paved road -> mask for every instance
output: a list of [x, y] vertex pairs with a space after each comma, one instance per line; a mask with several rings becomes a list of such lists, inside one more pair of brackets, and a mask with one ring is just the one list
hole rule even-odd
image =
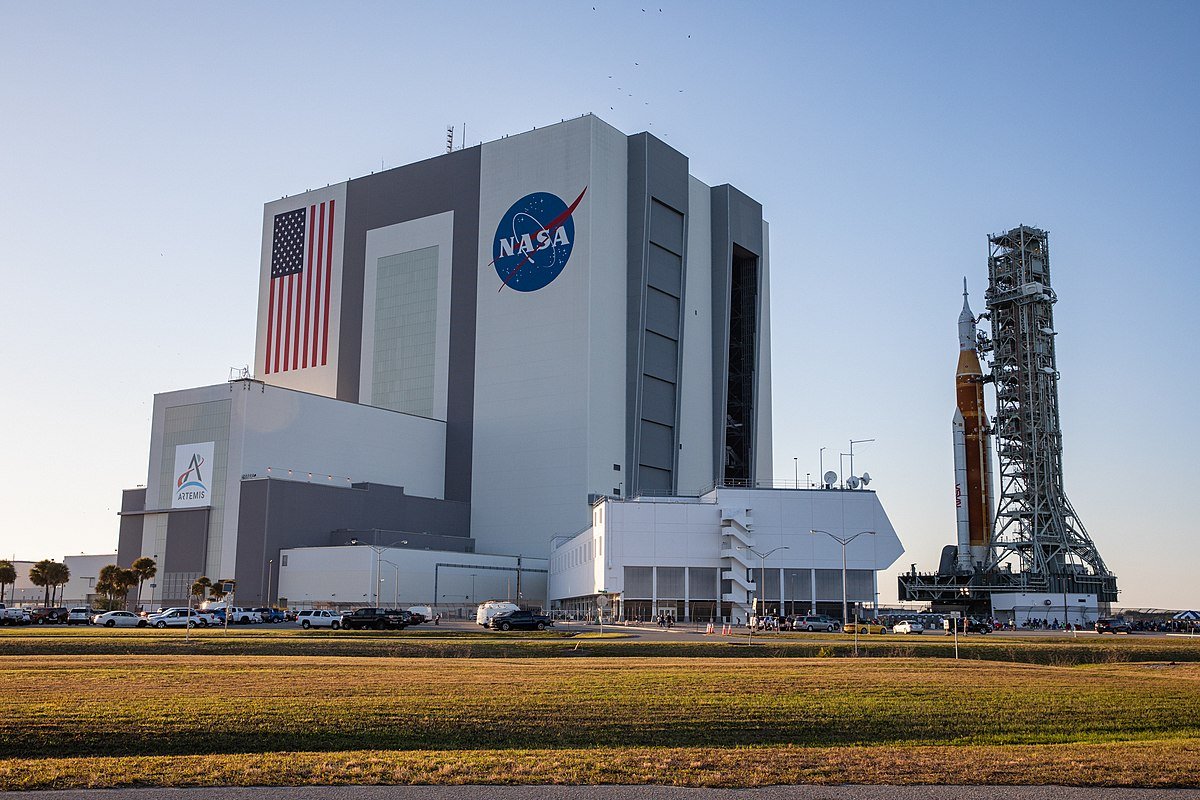
[[32, 792], [0, 792], [0, 800], [198, 800], [1200, 800], [1200, 790], [1104, 789], [1047, 786], [1031, 787], [916, 786], [784, 786], [742, 790], [636, 786], [444, 786], [393, 787], [363, 786], [356, 787], [139, 789]]

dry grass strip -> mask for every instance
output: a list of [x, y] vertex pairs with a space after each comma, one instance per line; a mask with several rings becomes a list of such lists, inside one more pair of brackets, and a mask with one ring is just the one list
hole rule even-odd
[[610, 748], [553, 750], [361, 751], [278, 753], [165, 757], [7, 759], [0, 762], [0, 790], [139, 787], [467, 784], [644, 784], [705, 787], [751, 787], [782, 784], [921, 784], [1060, 785], [1110, 787], [1200, 787], [1200, 739], [1094, 744], [965, 747], [711, 748]]

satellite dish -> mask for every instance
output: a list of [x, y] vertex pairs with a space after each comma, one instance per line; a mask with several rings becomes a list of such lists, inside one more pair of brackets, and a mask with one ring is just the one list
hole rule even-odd
[[847, 478], [846, 485], [851, 489], [857, 489], [860, 484], [860, 479], [852, 475]]
[[823, 477], [825, 485], [828, 486], [836, 483], [838, 477], [836, 472], [831, 470], [826, 472]]
[[868, 485], [871, 479], [868, 473], [864, 472], [864, 473], [861, 477], [861, 482], [864, 487]]

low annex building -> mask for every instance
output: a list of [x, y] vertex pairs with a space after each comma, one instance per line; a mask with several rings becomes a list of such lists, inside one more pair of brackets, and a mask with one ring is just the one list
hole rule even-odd
[[545, 558], [477, 553], [461, 553], [413, 548], [414, 543], [406, 538], [398, 541], [382, 540], [378, 546], [361, 540], [354, 545], [281, 549], [278, 587], [280, 594], [293, 607], [362, 605], [396, 607], [431, 606], [445, 615], [459, 617], [473, 615], [476, 605], [492, 598], [543, 606], [546, 598], [548, 563]]
[[665, 613], [679, 620], [746, 621], [756, 606], [760, 613], [779, 615], [826, 613], [841, 619], [842, 600], [843, 548], [832, 536], [847, 538], [865, 531], [845, 547], [846, 594], [849, 604], [878, 604], [878, 571], [890, 567], [904, 550], [875, 492], [862, 489], [755, 489], [718, 487], [697, 497], [599, 498], [592, 508], [592, 524], [575, 535], [555, 538], [550, 559], [550, 599], [553, 607], [581, 614], [596, 613], [598, 594], [609, 594], [615, 619], [646, 620]]

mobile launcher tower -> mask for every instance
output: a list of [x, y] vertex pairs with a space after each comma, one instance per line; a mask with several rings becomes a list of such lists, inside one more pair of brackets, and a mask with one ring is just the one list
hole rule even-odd
[[[936, 610], [959, 609], [982, 615], [1002, 606], [1013, 609], [1014, 601], [1003, 602], [998, 595], [1046, 597], [1041, 601], [1066, 613], [1067, 596], [1094, 597], [1094, 609], [1103, 614], [1117, 598], [1116, 578], [1106, 566], [1064, 492], [1053, 305], [1058, 300], [1052, 288], [1047, 232], [1023, 225], [989, 239], [989, 285], [986, 301], [992, 339], [974, 329], [977, 321], [966, 302], [959, 320], [960, 351], [954, 424], [958, 544], [944, 547], [938, 573], [918, 573], [915, 568], [898, 579], [901, 600], [932, 602]], [[982, 405], [984, 383], [994, 385], [996, 405], [994, 424], [989, 426]], [[998, 503], [992, 513], [991, 438], [995, 438], [999, 481]], [[991, 372], [983, 375], [976, 352], [991, 353]], [[1063, 597], [1061, 607], [1048, 597]]]

